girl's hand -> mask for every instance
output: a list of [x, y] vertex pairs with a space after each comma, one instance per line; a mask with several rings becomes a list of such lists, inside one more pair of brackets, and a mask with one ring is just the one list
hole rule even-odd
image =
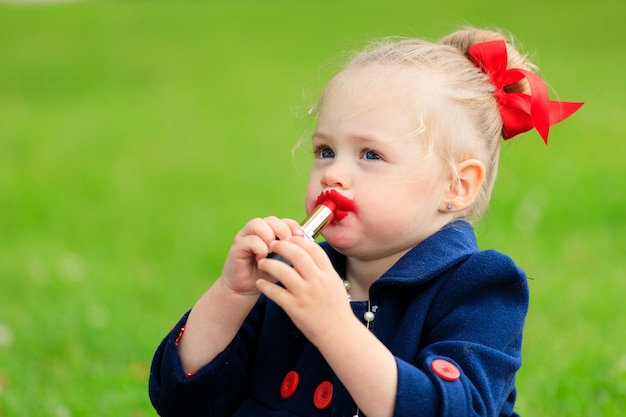
[[[329, 328], [344, 320], [354, 320], [354, 316], [347, 299], [346, 291], [341, 279], [334, 269], [327, 255], [318, 244], [303, 237], [294, 237], [271, 242], [269, 249], [287, 259], [293, 264], [293, 268], [280, 261], [269, 259], [260, 259], [258, 263], [258, 269], [270, 276], [273, 280], [259, 279], [256, 285], [261, 292], [281, 307], [289, 316], [294, 323], [313, 344], [317, 345]], [[284, 288], [275, 284], [269, 281], [280, 281]]]
[[247, 223], [235, 237], [226, 259], [220, 278], [227, 287], [236, 294], [247, 295], [259, 295], [255, 282], [261, 278], [269, 278], [258, 269], [257, 264], [259, 260], [266, 258], [270, 251], [269, 245], [278, 239], [286, 240], [294, 236], [303, 236], [302, 230], [296, 220], [286, 219], [280, 219], [273, 216], [264, 218], [256, 218]]

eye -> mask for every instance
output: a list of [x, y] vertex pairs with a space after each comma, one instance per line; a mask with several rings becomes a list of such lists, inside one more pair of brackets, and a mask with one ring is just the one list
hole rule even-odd
[[326, 146], [318, 146], [320, 147], [316, 148], [315, 153], [316, 157], [318, 157], [322, 159], [330, 158], [334, 158], [335, 154], [333, 150]]
[[363, 158], [365, 159], [374, 160], [378, 160], [382, 159], [380, 155], [379, 154], [372, 150], [367, 150], [363, 152]]

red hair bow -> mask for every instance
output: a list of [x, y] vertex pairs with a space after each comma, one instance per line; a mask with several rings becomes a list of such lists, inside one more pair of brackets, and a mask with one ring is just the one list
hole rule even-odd
[[[495, 93], [503, 122], [502, 137], [506, 140], [535, 127], [546, 144], [548, 143], [548, 135], [550, 126], [560, 122], [578, 110], [585, 103], [565, 102], [550, 100], [547, 86], [539, 76], [529, 71], [518, 68], [507, 69], [508, 60], [505, 41], [498, 40], [471, 45], [468, 50], [471, 61], [487, 75], [496, 87]], [[530, 89], [530, 95], [519, 92], [508, 92], [506, 87], [525, 78], [528, 82]]]

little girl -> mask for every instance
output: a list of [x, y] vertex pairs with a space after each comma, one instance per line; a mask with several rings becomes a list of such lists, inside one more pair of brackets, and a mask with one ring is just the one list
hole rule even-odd
[[[377, 45], [359, 54], [328, 83], [319, 101], [317, 127], [311, 140], [315, 157], [306, 194], [307, 213], [329, 199], [336, 207], [334, 220], [324, 231], [322, 245], [305, 238], [297, 221], [272, 217], [252, 219], [235, 237], [220, 276], [163, 341], [154, 356], [150, 379], [150, 398], [160, 416], [513, 416], [516, 395], [515, 375], [521, 364], [522, 331], [528, 306], [526, 275], [506, 256], [494, 251], [479, 251], [471, 223], [485, 213], [496, 175], [501, 135], [505, 140], [535, 127], [547, 144], [549, 127], [575, 112], [582, 104], [550, 101], [544, 82], [531, 71], [535, 69], [500, 33], [470, 29], [456, 32], [437, 43], [411, 39]], [[266, 256], [272, 252], [290, 261], [291, 265]]]

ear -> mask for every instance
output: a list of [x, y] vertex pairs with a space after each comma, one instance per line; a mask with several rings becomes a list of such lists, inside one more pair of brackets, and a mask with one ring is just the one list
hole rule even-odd
[[439, 210], [445, 212], [457, 212], [462, 211], [470, 207], [474, 202], [480, 190], [485, 177], [485, 166], [478, 160], [472, 158], [456, 164], [456, 177], [451, 179], [449, 187], [442, 200]]

